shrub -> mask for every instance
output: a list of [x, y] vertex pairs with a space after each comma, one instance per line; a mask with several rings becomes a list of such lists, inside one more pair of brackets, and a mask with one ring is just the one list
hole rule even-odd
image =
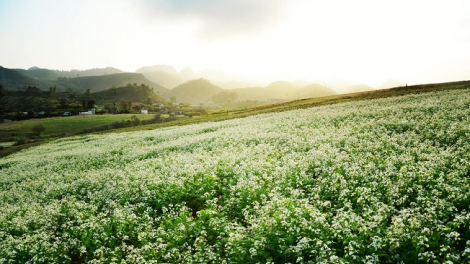
[[32, 129], [32, 131], [38, 135], [39, 135], [45, 131], [46, 130], [44, 126], [40, 125], [35, 125]]
[[23, 138], [18, 139], [15, 144], [16, 145], [22, 145], [28, 143], [28, 142], [27, 138], [21, 137]]

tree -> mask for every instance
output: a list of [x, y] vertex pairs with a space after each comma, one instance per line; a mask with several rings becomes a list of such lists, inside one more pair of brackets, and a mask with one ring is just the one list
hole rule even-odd
[[122, 111], [128, 113], [131, 111], [132, 106], [132, 102], [127, 100], [122, 100], [120, 103], [121, 112]]
[[95, 106], [95, 101], [93, 100], [88, 100], [87, 104], [88, 108], [94, 108]]
[[38, 135], [39, 135], [46, 130], [44, 126], [40, 125], [35, 125], [32, 129], [32, 131]]
[[138, 126], [142, 124], [142, 123], [139, 118], [135, 115], [134, 114], [131, 118], [131, 120], [134, 126]]
[[173, 103], [177, 102], [176, 101], [176, 97], [175, 96], [171, 96], [170, 98], [170, 102]]
[[51, 97], [55, 97], [56, 93], [56, 86], [51, 87], [49, 89], [49, 93]]
[[3, 87], [0, 83], [0, 95], [4, 94], [3, 93]]

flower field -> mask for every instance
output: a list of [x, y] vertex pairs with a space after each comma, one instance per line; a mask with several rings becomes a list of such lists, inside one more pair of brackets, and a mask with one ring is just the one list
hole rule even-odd
[[437, 263], [470, 263], [470, 89], [464, 89], [375, 100], [354, 102], [286, 112], [266, 114], [240, 119], [138, 132], [65, 138], [0, 159], [0, 263]]

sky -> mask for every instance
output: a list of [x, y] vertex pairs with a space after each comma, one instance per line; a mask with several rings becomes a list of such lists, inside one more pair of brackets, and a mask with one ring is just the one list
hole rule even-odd
[[241, 77], [268, 80], [347, 80], [353, 82], [374, 85], [390, 80], [411, 84], [465, 80], [470, 78], [470, 0], [395, 0], [391, 1], [361, 0], [117, 0], [0, 0], [0, 65], [7, 68], [28, 68], [33, 66], [62, 70], [115, 67], [132, 73], [142, 66], [159, 65], [173, 65], [178, 71], [190, 66], [196, 72], [205, 69], [218, 69]]

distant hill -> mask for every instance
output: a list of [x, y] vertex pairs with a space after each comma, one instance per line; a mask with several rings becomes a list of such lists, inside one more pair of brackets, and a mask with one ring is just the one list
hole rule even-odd
[[158, 71], [148, 72], [142, 73], [148, 80], [161, 85], [170, 89], [172, 89], [188, 81], [186, 80], [185, 80], [177, 76], [178, 75], [171, 74], [165, 71]]
[[31, 68], [27, 70], [23, 69], [12, 69], [24, 75], [34, 78], [38, 79], [55, 80], [62, 76], [58, 74], [54, 71], [47, 69], [42, 69], [35, 67]]
[[275, 99], [288, 100], [327, 96], [337, 94], [334, 90], [326, 86], [318, 84], [310, 84], [305, 86], [301, 88], [297, 88], [294, 84], [284, 81], [281, 81], [272, 83], [266, 87], [256, 87], [233, 89], [229, 91], [236, 92], [237, 96], [237, 100], [241, 101], [248, 100], [261, 100], [263, 101]]
[[277, 81], [279, 82], [274, 82], [265, 87], [257, 87], [241, 88], [229, 90], [237, 93], [237, 100], [241, 101], [248, 100], [260, 100], [264, 101], [272, 99], [280, 99], [287, 100], [290, 94], [298, 89], [291, 83], [286, 81]]
[[196, 79], [197, 77], [193, 70], [189, 67], [187, 67], [180, 71], [179, 76], [181, 78], [185, 80], [189, 80]]
[[[111, 74], [124, 73], [123, 71], [116, 68], [111, 67], [107, 67], [105, 68], [97, 68], [79, 71], [80, 70], [71, 70], [70, 73], [79, 75], [77, 77], [92, 76], [108, 75]], [[70, 76], [72, 77], [76, 77], [77, 76]]]
[[254, 100], [267, 100], [267, 95], [266, 91], [264, 87], [248, 87], [244, 88], [231, 89], [230, 92], [235, 92], [237, 95], [237, 100], [239, 101]]
[[155, 65], [153, 66], [143, 66], [135, 72], [144, 74], [151, 81], [161, 84], [166, 87], [171, 89], [183, 83], [191, 80], [203, 78], [220, 87], [225, 89], [229, 89], [254, 86], [252, 82], [241, 81], [237, 80], [237, 77], [223, 71], [219, 70], [204, 69], [196, 73], [188, 66], [179, 72], [172, 66], [168, 65]]
[[147, 103], [149, 104], [157, 102], [164, 102], [164, 100], [155, 93], [153, 89], [146, 85], [137, 85], [129, 84], [123, 87], [113, 88], [104, 90], [91, 94], [91, 97], [99, 104], [117, 103], [123, 100], [129, 100], [133, 102]]
[[294, 84], [293, 85], [299, 88], [301, 88], [310, 84], [311, 83], [303, 80], [297, 80], [290, 83]]
[[214, 85], [209, 81], [201, 78], [202, 79], [193, 80], [183, 84], [169, 91], [167, 98], [172, 96], [176, 97], [176, 101], [179, 102], [194, 104], [202, 103], [206, 103], [213, 100], [211, 99], [216, 95], [225, 90], [219, 87]]
[[375, 90], [371, 87], [367, 85], [356, 85], [352, 86], [348, 87], [349, 88], [345, 90], [344, 93], [351, 93], [364, 92], [371, 91]]
[[94, 76], [71, 78], [59, 78], [55, 83], [56, 87], [62, 89], [71, 89], [81, 91], [85, 91], [90, 88], [90, 92], [96, 92], [108, 89], [112, 87], [120, 87], [125, 86], [130, 83], [143, 84], [148, 86], [154, 88], [155, 92], [163, 94], [167, 93], [168, 89], [158, 84], [152, 82], [145, 78], [142, 74], [132, 73], [117, 73], [119, 74], [114, 74], [99, 76]]
[[166, 72], [170, 74], [178, 75], [178, 73], [174, 67], [170, 65], [156, 65], [152, 66], [146, 66], [142, 67], [135, 72], [138, 73], [149, 73], [157, 71], [162, 71]]
[[197, 74], [198, 77], [201, 78], [207, 79], [211, 81], [225, 82], [229, 82], [233, 80], [234, 78], [233, 76], [221, 70], [217, 70], [206, 69], [199, 71]]
[[[20, 73], [21, 71], [0, 67], [0, 82], [5, 89], [12, 90], [22, 89], [28, 86], [35, 86], [46, 91], [50, 87], [55, 86], [59, 90], [72, 90], [80, 92], [84, 92], [88, 89], [92, 92], [96, 92], [108, 89], [112, 87], [122, 87], [128, 84], [146, 85], [152, 88], [163, 97], [169, 90], [166, 88], [145, 78], [142, 74], [132, 73], [120, 73], [96, 76], [91, 76], [70, 78], [60, 77], [55, 80], [40, 79], [31, 77]], [[41, 71], [42, 73], [48, 72], [42, 69], [30, 69], [24, 71], [31, 72]], [[82, 72], [90, 73], [95, 70], [88, 70]], [[100, 69], [94, 72], [102, 72]]]
[[214, 81], [210, 81], [212, 82], [216, 85], [224, 89], [233, 89], [250, 87], [254, 87], [258, 86], [258, 83], [246, 81], [231, 80], [233, 81], [226, 82]]
[[5, 89], [10, 90], [17, 90], [23, 88], [27, 86], [36, 86], [42, 88], [46, 87], [48, 85], [47, 84], [31, 77], [22, 74], [14, 70], [6, 68], [4, 68], [0, 66], [0, 83]]
[[333, 95], [337, 94], [334, 90], [326, 86], [318, 84], [310, 84], [308, 85], [307, 85], [302, 88], [294, 90], [293, 92], [288, 95], [289, 100], [290, 99], [303, 99], [316, 97], [320, 97]]
[[286, 81], [279, 81], [269, 84], [266, 88], [265, 86], [266, 92], [270, 98], [287, 98], [289, 93], [291, 93], [298, 89], [297, 88], [297, 87], [291, 83]]
[[36, 67], [32, 67], [27, 70], [23, 69], [13, 69], [20, 73], [38, 79], [55, 80], [61, 77], [69, 78], [91, 76], [99, 76], [111, 74], [122, 73], [124, 72], [116, 68], [109, 67], [103, 68], [97, 68], [85, 70], [80, 71], [80, 70], [63, 71], [47, 69], [44, 69]]

